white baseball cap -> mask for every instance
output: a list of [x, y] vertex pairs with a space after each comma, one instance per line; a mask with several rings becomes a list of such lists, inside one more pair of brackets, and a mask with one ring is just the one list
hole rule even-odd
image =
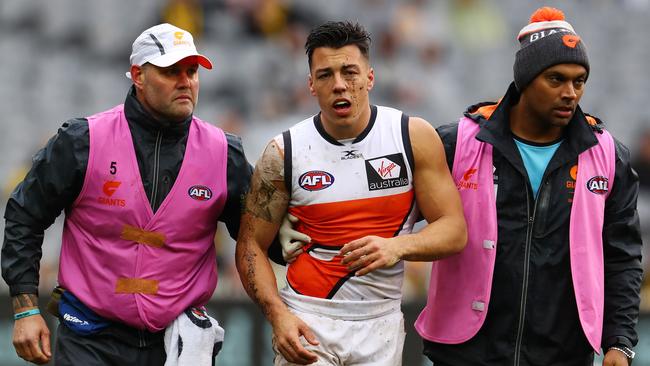
[[[156, 66], [163, 67], [168, 67], [187, 57], [196, 56], [199, 64], [207, 69], [212, 69], [212, 63], [206, 56], [199, 54], [194, 44], [192, 35], [188, 32], [182, 29], [167, 23], [163, 23], [149, 28], [141, 33], [133, 43], [130, 58], [131, 65], [136, 65], [141, 66], [146, 63], [150, 63]], [[131, 78], [130, 72], [126, 72], [126, 77]]]

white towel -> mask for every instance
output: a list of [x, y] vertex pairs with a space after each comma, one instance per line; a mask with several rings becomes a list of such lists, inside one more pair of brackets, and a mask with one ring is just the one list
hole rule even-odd
[[167, 357], [164, 366], [211, 366], [214, 358], [221, 348], [224, 337], [224, 329], [220, 327], [217, 321], [208, 315], [204, 307], [198, 308], [193, 308], [188, 309], [179, 315], [166, 329], [164, 339], [164, 344]]

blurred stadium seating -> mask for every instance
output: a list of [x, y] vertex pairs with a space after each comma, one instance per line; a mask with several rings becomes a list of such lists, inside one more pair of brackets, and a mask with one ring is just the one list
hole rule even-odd
[[[491, 0], [335, 0], [321, 1], [299, 0], [54, 0], [0, 0], [0, 108], [2, 112], [0, 140], [0, 212], [4, 212], [7, 196], [29, 167], [31, 157], [67, 118], [87, 116], [122, 102], [131, 81], [123, 77], [128, 68], [131, 42], [143, 29], [165, 20], [194, 31], [200, 50], [214, 61], [215, 70], [201, 72], [201, 92], [197, 115], [243, 137], [248, 158], [253, 164], [270, 138], [292, 124], [316, 112], [318, 104], [309, 96], [306, 84], [308, 70], [303, 44], [310, 27], [326, 20], [358, 20], [372, 32], [371, 62], [375, 69], [376, 81], [371, 97], [373, 103], [399, 107], [411, 115], [422, 116], [435, 126], [456, 120], [467, 105], [500, 97], [512, 79], [512, 65], [518, 44], [514, 38], [535, 8], [544, 5], [559, 6], [588, 46], [592, 72], [581, 104], [584, 110], [601, 118], [614, 135], [629, 146], [633, 153], [641, 149], [639, 134], [650, 129], [646, 106], [650, 101], [650, 38], [648, 32], [650, 0], [577, 0], [573, 1]], [[229, 298], [248, 303], [233, 265], [234, 243], [222, 234], [218, 238], [220, 281], [214, 300]], [[41, 294], [47, 294], [56, 282], [61, 219], [47, 231], [42, 268]], [[409, 265], [405, 287], [405, 302], [422, 302], [429, 270], [426, 265]], [[7, 322], [0, 322], [0, 364], [8, 364], [6, 331], [10, 325], [8, 310], [0, 315]], [[645, 192], [640, 199], [641, 219], [648, 238], [650, 226], [650, 192]], [[646, 325], [639, 354], [650, 352], [650, 326]], [[643, 309], [650, 313], [650, 291], [644, 293]], [[7, 286], [0, 280], [0, 294], [7, 295]]]

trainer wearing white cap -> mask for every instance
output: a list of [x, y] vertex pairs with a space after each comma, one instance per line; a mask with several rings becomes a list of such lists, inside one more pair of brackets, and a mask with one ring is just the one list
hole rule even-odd
[[[146, 63], [161, 67], [167, 67], [187, 57], [196, 56], [196, 61], [202, 66], [208, 69], [212, 69], [212, 63], [206, 56], [199, 54], [194, 44], [192, 35], [188, 32], [167, 23], [163, 23], [152, 27], [146, 30], [134, 41], [130, 61], [132, 65], [142, 66]], [[129, 72], [127, 72], [127, 77], [131, 77]]]
[[[5, 238], [2, 249], [2, 274], [10, 289], [15, 317], [13, 341], [17, 354], [25, 360], [40, 364], [55, 360], [56, 365], [209, 365], [220, 347], [224, 331], [200, 308], [208, 302], [217, 284], [216, 255], [213, 241], [219, 220], [223, 222], [234, 239], [238, 232], [242, 198], [248, 189], [252, 169], [245, 157], [240, 138], [229, 134], [193, 115], [199, 93], [199, 66], [212, 69], [211, 60], [197, 51], [191, 34], [170, 24], [160, 24], [144, 31], [134, 42], [127, 75], [133, 82], [124, 104], [88, 117], [69, 120], [34, 158], [34, 165], [7, 202]], [[57, 288], [47, 309], [59, 318], [55, 350], [50, 345], [50, 333], [38, 306], [39, 263], [42, 254], [43, 232], [64, 209], [65, 217]], [[168, 357], [164, 347], [169, 345], [173, 348]]]

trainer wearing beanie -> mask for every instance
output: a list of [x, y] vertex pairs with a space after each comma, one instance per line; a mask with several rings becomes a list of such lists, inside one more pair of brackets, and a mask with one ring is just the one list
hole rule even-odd
[[626, 366], [631, 364], [638, 339], [635, 327], [638, 318], [642, 272], [641, 261], [641, 239], [637, 209], [638, 177], [631, 167], [629, 150], [608, 133], [603, 122], [584, 113], [578, 104], [585, 90], [590, 67], [584, 42], [558, 9], [542, 8], [536, 11], [517, 37], [521, 47], [515, 57], [513, 82], [499, 102], [484, 102], [469, 107], [458, 122], [437, 128], [445, 148], [448, 164], [461, 195], [468, 227], [469, 239], [465, 250], [459, 254], [433, 263], [427, 304], [416, 322], [416, 329], [423, 338], [425, 355], [437, 366], [478, 365], [593, 366], [594, 352], [603, 353], [605, 366]]
[[521, 47], [516, 54], [513, 68], [515, 85], [519, 91], [523, 91], [530, 82], [545, 69], [558, 64], [575, 64], [584, 66], [588, 76], [590, 68], [586, 48], [580, 36], [576, 34], [572, 26], [564, 20], [564, 16], [550, 8], [542, 8], [531, 16], [530, 23], [521, 30], [517, 37]]
[[[9, 285], [15, 315], [13, 341], [17, 354], [27, 361], [42, 364], [53, 358], [57, 366], [119, 365], [123, 366], [210, 365], [224, 333], [201, 308], [208, 302], [217, 284], [216, 254], [213, 242], [218, 221], [224, 222], [231, 236], [235, 239], [239, 228], [241, 200], [248, 188], [252, 170], [245, 157], [240, 139], [192, 115], [198, 99], [200, 67], [211, 70], [212, 64], [208, 58], [198, 53], [191, 34], [170, 24], [160, 24], [144, 31], [133, 43], [128, 76], [133, 83], [123, 104], [88, 117], [68, 120], [35, 156], [32, 168], [11, 195], [5, 213], [6, 222], [2, 258], [2, 276]], [[65, 213], [57, 288], [53, 294], [61, 298], [57, 306], [48, 307], [59, 319], [54, 353], [50, 344], [50, 332], [38, 307], [39, 262], [42, 252], [43, 232], [64, 209]], [[199, 334], [195, 337], [184, 337], [186, 333]], [[185, 347], [174, 348], [182, 340]], [[203, 352], [196, 352], [196, 343]], [[179, 362], [188, 358], [196, 361]]]

